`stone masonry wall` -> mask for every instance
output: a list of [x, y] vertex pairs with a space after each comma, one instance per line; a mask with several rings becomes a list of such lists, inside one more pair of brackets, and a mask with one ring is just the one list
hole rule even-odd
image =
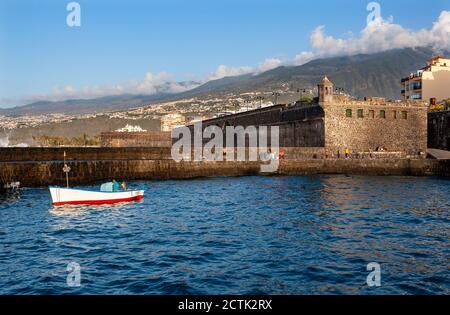
[[[224, 146], [226, 142], [226, 126], [241, 126], [245, 128], [249, 126], [279, 126], [280, 135], [279, 144], [282, 147], [324, 147], [325, 142], [323, 116], [323, 109], [317, 105], [310, 106], [300, 105], [294, 106], [278, 105], [270, 107], [259, 109], [239, 114], [226, 116], [208, 120], [202, 122], [203, 131], [207, 127], [213, 125], [218, 126], [223, 132]], [[189, 126], [192, 136], [194, 135], [194, 126]], [[210, 139], [204, 139], [202, 143], [207, 143]], [[270, 133], [268, 136], [268, 144], [270, 144]], [[247, 140], [245, 146], [249, 145]], [[235, 139], [235, 146], [238, 141]]]
[[31, 147], [24, 148], [20, 147], [10, 147], [6, 148], [0, 148], [0, 162], [5, 161], [16, 162], [25, 161], [23, 162], [38, 161], [60, 161], [64, 159], [64, 152], [66, 152], [66, 161], [99, 160], [123, 160], [130, 159], [139, 160], [137, 159], [156, 160], [171, 159], [171, 148], [140, 147], [124, 148], [111, 148], [89, 147], [61, 147], [57, 148]]
[[[145, 180], [184, 179], [219, 176], [233, 176], [260, 175], [260, 162], [188, 162], [184, 161], [178, 163], [172, 160], [118, 160], [106, 161], [76, 161], [69, 163], [72, 170], [69, 177], [71, 185], [80, 185], [114, 179], [119, 180]], [[263, 175], [298, 175], [331, 174], [389, 175], [405, 175], [426, 176], [431, 175], [450, 176], [450, 160], [411, 160], [407, 159], [397, 160], [348, 160], [315, 159], [311, 160], [281, 160], [278, 172]], [[0, 179], [6, 178], [10, 181], [20, 181], [23, 187], [34, 187], [54, 185], [65, 186], [65, 175], [62, 170], [63, 162], [59, 161], [18, 163], [6, 162], [0, 162]]]
[[433, 148], [446, 150], [450, 150], [450, 110], [446, 110], [448, 111], [432, 112], [428, 114], [428, 147]]
[[[335, 102], [324, 105], [325, 115], [325, 145], [328, 154], [336, 154], [339, 149], [342, 155], [347, 147], [351, 153], [375, 151], [377, 148], [382, 147], [392, 152], [404, 152], [412, 157], [418, 157], [420, 152], [425, 152], [427, 147], [427, 106], [423, 104], [385, 102], [381, 100], [376, 102], [353, 101], [343, 102]], [[351, 117], [346, 117], [349, 109], [352, 113]], [[362, 110], [362, 117], [358, 117], [358, 110]], [[380, 114], [382, 110], [386, 114], [384, 119]], [[404, 115], [403, 112], [406, 112], [406, 120]]]
[[[385, 149], [397, 157], [423, 157], [427, 147], [427, 104], [421, 101], [389, 102], [382, 98], [371, 98], [364, 100], [356, 100], [343, 95], [334, 95], [330, 102], [310, 105], [304, 104], [297, 104], [293, 106], [280, 105], [239, 114], [226, 116], [205, 121], [202, 124], [203, 129], [213, 124], [221, 128], [225, 138], [226, 126], [279, 126], [280, 134], [279, 147], [326, 147], [326, 156], [336, 155], [338, 150], [343, 154], [346, 147], [352, 153], [359, 156], [364, 153], [374, 152], [378, 149]], [[347, 110], [351, 111], [351, 117], [347, 117]], [[193, 126], [189, 126], [193, 135]], [[203, 139], [204, 144], [210, 139]], [[384, 111], [384, 118], [380, 115]], [[245, 146], [249, 145], [247, 140]], [[236, 136], [234, 142], [237, 142]]]
[[171, 132], [155, 131], [148, 131], [146, 132], [113, 132], [101, 133], [101, 146], [104, 147], [171, 147], [172, 142], [171, 139]]

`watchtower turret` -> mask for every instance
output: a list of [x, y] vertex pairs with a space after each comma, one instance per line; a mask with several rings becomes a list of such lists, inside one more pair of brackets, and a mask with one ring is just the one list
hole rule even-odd
[[320, 84], [318, 84], [319, 104], [321, 105], [325, 103], [331, 103], [333, 100], [333, 95], [334, 87], [333, 83], [329, 80], [327, 76], [325, 75]]

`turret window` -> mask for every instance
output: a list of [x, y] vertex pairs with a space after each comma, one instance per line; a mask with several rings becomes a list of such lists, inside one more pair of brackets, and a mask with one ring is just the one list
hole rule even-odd
[[383, 119], [386, 118], [385, 110], [380, 110], [379, 115], [379, 117]]
[[401, 113], [402, 119], [407, 119], [407, 111], [402, 111]]
[[359, 118], [363, 118], [364, 117], [363, 113], [363, 109], [358, 109], [357, 112], [357, 117]]
[[346, 117], [350, 117], [351, 119], [352, 115], [352, 110], [350, 109], [346, 109]]

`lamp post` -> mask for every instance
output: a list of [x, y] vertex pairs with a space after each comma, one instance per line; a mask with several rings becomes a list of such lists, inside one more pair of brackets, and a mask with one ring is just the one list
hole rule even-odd
[[274, 105], [277, 105], [277, 102], [278, 98], [281, 94], [278, 92], [273, 92], [272, 94], [274, 97]]
[[251, 101], [248, 99], [244, 101], [246, 105], [246, 110], [247, 112], [249, 107], [248, 106]]
[[298, 100], [298, 102], [302, 102], [303, 97], [306, 95], [312, 95], [313, 93], [313, 89], [310, 87], [298, 87], [296, 90], [297, 93], [299, 97]]
[[345, 92], [344, 88], [338, 87], [336, 87], [335, 89], [335, 93], [336, 91], [338, 95], [341, 95], [345, 93]]
[[237, 113], [237, 107], [239, 104], [239, 102], [238, 101], [234, 101], [233, 104], [234, 104], [235, 114]]
[[260, 102], [259, 108], [263, 107], [262, 106], [262, 101], [264, 98], [264, 96], [258, 96], [257, 98]]
[[298, 94], [299, 92], [300, 96], [299, 100], [301, 101], [303, 97], [303, 96], [307, 91], [308, 88], [298, 88], [297, 91]]

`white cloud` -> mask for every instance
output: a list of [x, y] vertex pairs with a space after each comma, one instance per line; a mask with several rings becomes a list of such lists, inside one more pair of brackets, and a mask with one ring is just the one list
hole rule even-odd
[[294, 65], [300, 65], [308, 62], [316, 58], [316, 54], [312, 52], [308, 51], [306, 52], [302, 52], [296, 55], [292, 61], [290, 62]]
[[450, 50], [450, 11], [442, 11], [439, 17], [438, 21], [434, 22], [431, 31], [428, 32], [429, 39], [434, 48], [440, 50]]
[[70, 85], [62, 87], [57, 87], [50, 93], [44, 94], [46, 93], [35, 94], [24, 98], [19, 102], [23, 104], [42, 100], [56, 101], [77, 98], [85, 99], [124, 94], [141, 94], [150, 95], [160, 93], [176, 93], [183, 92], [196, 87], [200, 84], [196, 83], [181, 83], [173, 81], [171, 75], [166, 72], [162, 72], [155, 74], [149, 72], [145, 74], [143, 81], [131, 81], [126, 84], [122, 85], [85, 86], [80, 88], [76, 88]]
[[258, 72], [264, 72], [273, 69], [282, 65], [282, 61], [280, 59], [276, 58], [267, 58], [269, 59], [264, 59], [266, 60], [257, 67]]
[[423, 29], [416, 31], [406, 29], [400, 25], [392, 22], [392, 18], [386, 20], [379, 18], [367, 24], [357, 37], [350, 36], [350, 38], [344, 39], [326, 35], [324, 26], [318, 26], [312, 33], [310, 37], [310, 41], [313, 51], [302, 52], [293, 59], [292, 63], [298, 65], [302, 64], [316, 58], [350, 55], [362, 53], [370, 54], [398, 48], [409, 48], [429, 46], [436, 50], [450, 50], [450, 11], [442, 11], [437, 21], [435, 21], [430, 29]]
[[208, 81], [220, 79], [225, 77], [229, 77], [242, 75], [252, 73], [258, 73], [267, 71], [277, 67], [281, 65], [282, 61], [277, 58], [269, 58], [264, 60], [264, 62], [260, 63], [258, 67], [254, 68], [254, 67], [247, 66], [233, 67], [229, 67], [225, 65], [219, 65], [215, 71], [207, 77], [206, 82]]
[[144, 80], [136, 85], [137, 86], [133, 86], [131, 90], [138, 93], [149, 94], [154, 94], [158, 92], [160, 87], [165, 84], [165, 83], [170, 81], [171, 77], [167, 72], [162, 72], [155, 74], [150, 73], [152, 72], [148, 72], [145, 76]]
[[216, 80], [221, 78], [233, 76], [237, 76], [254, 72], [253, 68], [248, 66], [234, 67], [230, 67], [223, 65], [219, 65], [215, 72], [209, 75], [206, 81]]
[[283, 62], [279, 59], [275, 58], [268, 58], [256, 68], [247, 67], [231, 68], [221, 65], [215, 73], [222, 72], [223, 74], [214, 78], [243, 74], [244, 73], [257, 73], [269, 70], [284, 64], [291, 65], [301, 65], [315, 59], [328, 57], [352, 55], [363, 53], [368, 54], [380, 52], [393, 49], [422, 47], [426, 46], [431, 47], [436, 51], [445, 50], [450, 50], [450, 11], [442, 11], [437, 19], [429, 29], [423, 29], [416, 31], [407, 29], [398, 24], [394, 24], [392, 16], [387, 19], [379, 18], [373, 20], [356, 36], [351, 32], [347, 32], [344, 38], [336, 38], [325, 33], [325, 26], [319, 26], [313, 30], [310, 36], [310, 43], [312, 50], [300, 52], [291, 60]]

